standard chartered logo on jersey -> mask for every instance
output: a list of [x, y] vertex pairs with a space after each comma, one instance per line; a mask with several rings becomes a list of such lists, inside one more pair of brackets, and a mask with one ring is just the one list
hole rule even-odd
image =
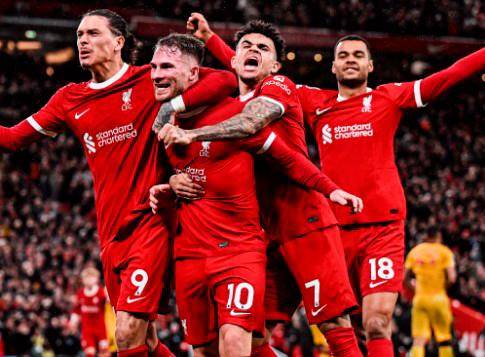
[[89, 153], [94, 153], [100, 148], [134, 138], [137, 136], [137, 131], [134, 127], [133, 123], [128, 123], [130, 124], [120, 126], [104, 131], [100, 132], [95, 135], [95, 141], [89, 133], [85, 133], [83, 137], [86, 147]]
[[355, 138], [372, 137], [374, 133], [372, 123], [364, 123], [362, 124], [356, 124], [345, 126], [335, 126], [333, 129], [329, 124], [325, 124], [322, 128], [322, 140], [323, 144], [331, 144], [335, 140], [339, 140]]

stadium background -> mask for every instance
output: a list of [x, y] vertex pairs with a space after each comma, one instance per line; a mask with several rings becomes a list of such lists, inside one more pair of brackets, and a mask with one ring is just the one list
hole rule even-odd
[[[255, 17], [277, 23], [288, 42], [288, 53], [283, 72], [299, 83], [330, 88], [336, 87], [335, 79], [329, 70], [332, 56], [331, 47], [337, 36], [356, 31], [370, 39], [376, 69], [370, 80], [371, 87], [384, 83], [411, 80], [444, 68], [460, 57], [482, 46], [485, 29], [485, 4], [478, 0], [428, 0], [394, 1], [390, 0], [294, 1], [221, 0], [211, 1], [184, 0], [108, 1], [101, 2], [89, 0], [76, 4], [66, 1], [21, 1], [3, 0], [0, 4], [0, 124], [8, 126], [15, 124], [40, 108], [58, 88], [69, 82], [90, 79], [80, 68], [75, 47], [75, 31], [80, 15], [89, 9], [108, 7], [124, 15], [143, 44], [139, 63], [148, 63], [157, 36], [184, 29], [186, 19], [193, 10], [204, 13], [215, 30], [229, 40], [237, 25]], [[79, 337], [70, 335], [65, 327], [81, 269], [89, 263], [100, 267], [91, 177], [80, 144], [67, 132], [53, 140], [45, 140], [21, 152], [0, 155], [0, 354], [62, 355], [79, 353]], [[397, 161], [408, 199], [407, 250], [419, 242], [429, 227], [436, 226], [442, 230], [444, 242], [455, 252], [459, 278], [449, 292], [455, 300], [456, 349], [463, 355], [484, 355], [484, 321], [485, 275], [483, 264], [485, 217], [484, 149], [485, 145], [483, 118], [485, 103], [484, 78], [477, 78], [454, 89], [442, 99], [423, 110], [409, 112], [404, 116], [396, 139]], [[301, 313], [297, 313], [292, 323], [278, 330], [272, 344], [290, 356], [310, 356], [319, 354]], [[409, 296], [403, 295], [396, 310], [393, 327], [396, 352], [402, 355], [411, 348]], [[175, 312], [160, 321], [160, 338], [179, 355], [186, 355], [187, 349]], [[208, 56], [206, 64], [218, 65]], [[311, 152], [316, 155], [315, 146], [310, 144]], [[436, 353], [431, 345], [429, 355]]]

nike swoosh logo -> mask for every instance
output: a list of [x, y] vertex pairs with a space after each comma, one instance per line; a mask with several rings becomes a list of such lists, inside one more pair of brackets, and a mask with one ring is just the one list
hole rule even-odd
[[249, 315], [252, 313], [248, 312], [237, 312], [233, 310], [231, 310], [230, 313], [231, 316], [236, 316]]
[[330, 107], [326, 107], [328, 108], [321, 109], [317, 108], [316, 111], [316, 115], [320, 115], [326, 112], [332, 108]]
[[387, 283], [389, 281], [382, 281], [375, 283], [371, 282], [369, 285], [370, 288], [374, 288], [380, 285]]
[[145, 296], [143, 297], [134, 298], [128, 297], [126, 301], [127, 301], [128, 304], [130, 304], [143, 299], [145, 298]]
[[327, 304], [323, 305], [322, 307], [315, 311], [312, 310], [311, 313], [313, 317], [314, 317], [320, 313], [327, 305]]
[[80, 119], [82, 116], [90, 110], [90, 108], [87, 109], [83, 111], [84, 112], [78, 113], [76, 112], [74, 117], [76, 121], [77, 120]]

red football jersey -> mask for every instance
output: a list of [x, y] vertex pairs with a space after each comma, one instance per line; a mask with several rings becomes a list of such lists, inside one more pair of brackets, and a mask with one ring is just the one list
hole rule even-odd
[[[245, 140], [235, 141], [195, 142], [187, 146], [170, 145], [167, 149], [168, 160], [177, 173], [186, 172], [195, 183], [201, 184], [206, 193], [201, 199], [192, 201], [180, 201], [178, 212], [180, 225], [178, 234], [175, 240], [175, 254], [176, 258], [187, 257], [204, 257], [225, 254], [236, 254], [249, 251], [264, 251], [263, 231], [260, 225], [259, 209], [255, 191], [254, 164], [253, 157], [248, 151], [257, 151], [262, 148], [268, 136], [268, 131]], [[218, 123], [242, 111], [244, 104], [232, 98], [227, 98], [215, 106], [193, 116], [188, 120], [182, 119], [179, 123], [184, 129], [191, 129]]]
[[91, 291], [84, 288], [79, 289], [76, 296], [76, 304], [73, 312], [81, 317], [81, 321], [82, 329], [99, 329], [97, 328], [105, 329], [105, 313], [106, 297], [104, 289], [100, 286], [96, 286]]
[[298, 92], [306, 119], [314, 134], [318, 145], [322, 170], [343, 189], [362, 198], [364, 203], [364, 211], [359, 214], [351, 214], [347, 207], [332, 204], [339, 223], [344, 225], [379, 222], [404, 219], [406, 214], [406, 206], [404, 194], [395, 162], [394, 149], [394, 137], [402, 115], [402, 109], [422, 107], [420, 81], [413, 82], [386, 84], [378, 87], [374, 90], [368, 89], [367, 93], [347, 99], [341, 98], [337, 91], [320, 89], [306, 86], [298, 86]]
[[[257, 177], [258, 193], [264, 226], [271, 238], [285, 240], [304, 235], [309, 232], [336, 224], [336, 219], [330, 208], [326, 199], [316, 192], [304, 189], [273, 168], [268, 166], [266, 162], [258, 162], [256, 170]], [[289, 146], [308, 157], [307, 147], [305, 138], [304, 121], [301, 106], [296, 93], [295, 85], [287, 77], [280, 75], [268, 77], [259, 84], [255, 91], [240, 97], [241, 101], [247, 101], [257, 96], [264, 96], [278, 103], [284, 111], [284, 116], [273, 123], [271, 127]], [[213, 35], [206, 44], [210, 52], [229, 69], [230, 62], [235, 53], [219, 36]]]
[[[336, 219], [329, 206], [327, 201], [321, 194], [298, 185], [280, 172], [274, 165], [268, 166], [267, 162], [258, 160], [257, 173], [258, 194], [264, 226], [271, 239], [285, 240], [304, 235], [309, 232], [336, 224]], [[294, 83], [283, 75], [268, 76], [256, 87], [255, 91], [240, 97], [240, 101], [246, 101], [255, 97], [264, 97], [280, 105], [284, 113], [283, 117], [273, 122], [269, 127], [293, 149], [308, 157], [304, 125], [303, 114]]]
[[[37, 132], [50, 136], [54, 136], [69, 127], [82, 143], [93, 176], [98, 224], [101, 248], [117, 236], [122, 239], [131, 232], [143, 215], [150, 214], [150, 218], [163, 224], [162, 216], [152, 216], [148, 201], [149, 189], [152, 185], [162, 182], [166, 178], [164, 166], [166, 159], [162, 148], [158, 143], [151, 127], [161, 104], [156, 102], [153, 93], [153, 87], [150, 77], [150, 66], [135, 67], [124, 64], [118, 73], [103, 83], [86, 82], [78, 84], [70, 84], [58, 90], [48, 103], [38, 112], [26, 120]], [[200, 93], [202, 89], [214, 95], [210, 98], [216, 102], [230, 93], [234, 87], [234, 79], [232, 74], [201, 67], [199, 82], [189, 88], [183, 96], [189, 105], [196, 106], [205, 99]], [[39, 137], [23, 129], [20, 133], [14, 132], [17, 144], [1, 143], [5, 147], [28, 144]], [[209, 85], [211, 90], [203, 89]]]
[[148, 189], [153, 185], [163, 181], [165, 175], [163, 155], [151, 127], [160, 105], [154, 98], [149, 66], [137, 67], [124, 64], [121, 70], [106, 82], [101, 83], [87, 82], [76, 84], [70, 84], [60, 89], [41, 110], [27, 119], [34, 128], [47, 135], [54, 136], [68, 127], [82, 143], [93, 178], [98, 226], [101, 248], [117, 234], [120, 227], [138, 213], [149, 212], [148, 197]]

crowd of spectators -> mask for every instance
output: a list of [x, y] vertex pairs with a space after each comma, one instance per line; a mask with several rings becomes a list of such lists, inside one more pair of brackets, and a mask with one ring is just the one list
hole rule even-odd
[[[480, 37], [485, 29], [485, 4], [479, 0], [376, 0], [372, 1], [358, 0], [309, 0], [305, 1], [289, 0], [266, 1], [262, 0], [216, 0], [212, 1], [190, 0], [105, 0], [103, 6], [117, 9], [127, 16], [131, 14], [140, 14], [185, 20], [191, 12], [196, 11], [205, 13], [211, 21], [220, 21], [243, 22], [259, 17], [282, 26], [313, 27], [352, 31], [373, 31], [411, 35], [440, 35]], [[10, 15], [46, 16], [76, 19], [82, 11], [99, 6], [99, 0], [87, 0], [80, 4], [65, 0], [50, 2], [39, 0], [4, 0], [4, 4], [0, 6], [0, 11]]]
[[[71, 134], [65, 133], [52, 140], [46, 139], [19, 153], [1, 154], [0, 159], [0, 332], [7, 353], [41, 355], [47, 351], [57, 354], [76, 354], [79, 350], [79, 339], [67, 332], [66, 325], [81, 269], [89, 263], [100, 267], [93, 201], [92, 180], [79, 143]], [[460, 86], [443, 99], [423, 110], [410, 112], [404, 117], [396, 140], [397, 162], [408, 198], [407, 249], [413, 246], [426, 234], [428, 227], [435, 226], [442, 231], [445, 243], [456, 253], [459, 280], [451, 290], [452, 296], [477, 309], [483, 309], [485, 297], [485, 275], [481, 253], [484, 249], [484, 219], [485, 189], [482, 163], [485, 146], [485, 135], [480, 115], [485, 109], [485, 92], [480, 87], [479, 79]], [[28, 116], [46, 102], [55, 89], [70, 81], [85, 78], [75, 61], [56, 68], [52, 76], [46, 75], [46, 65], [41, 57], [29, 54], [0, 52], [0, 120], [2, 125], [11, 125]], [[306, 355], [312, 348], [312, 339], [300, 313], [293, 323], [279, 329], [275, 336], [274, 345], [293, 356]], [[413, 79], [414, 58], [375, 55], [377, 74], [373, 76], [371, 85]], [[326, 64], [317, 64], [312, 61], [293, 61], [286, 70], [297, 82], [334, 88], [335, 84]], [[181, 356], [187, 349], [175, 311], [161, 322], [160, 338]], [[403, 351], [409, 348], [409, 302], [402, 300], [396, 311], [394, 337], [397, 348]], [[433, 71], [450, 64], [450, 59], [420, 58]]]

